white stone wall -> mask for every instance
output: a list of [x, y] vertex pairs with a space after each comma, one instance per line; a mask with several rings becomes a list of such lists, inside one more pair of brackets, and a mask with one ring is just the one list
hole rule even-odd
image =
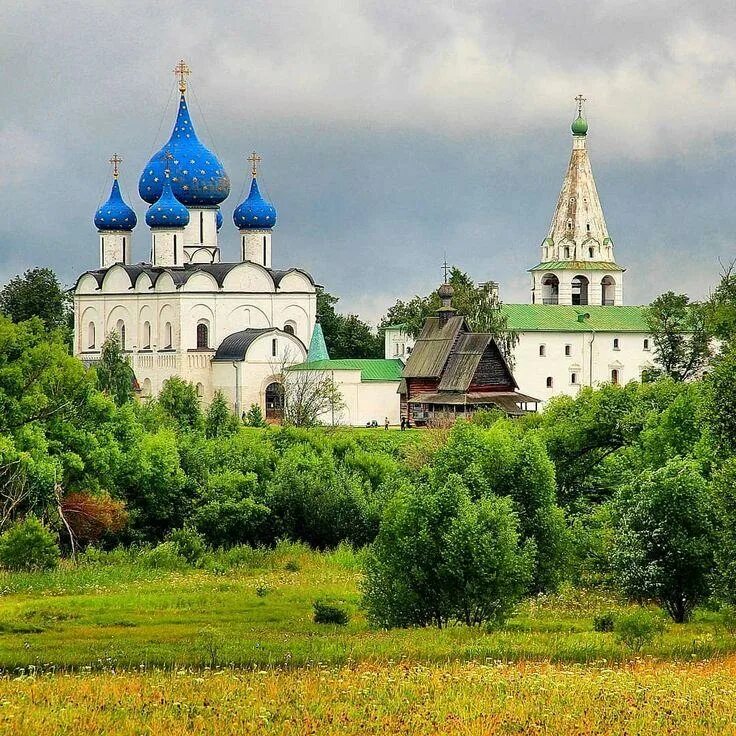
[[615, 282], [612, 288], [613, 298], [613, 305], [618, 306], [623, 305], [624, 301], [623, 286], [623, 272], [593, 271], [586, 270], [579, 272], [563, 270], [553, 270], [551, 271], [533, 271], [532, 276], [532, 303], [539, 304], [545, 304], [546, 290], [542, 283], [545, 276], [553, 275], [558, 278], [559, 284], [558, 299], [557, 303], [561, 305], [572, 305], [572, 281], [578, 276], [583, 276], [589, 280], [587, 305], [603, 305], [603, 289], [602, 282], [605, 277]]
[[410, 353], [415, 341], [411, 336], [402, 329], [392, 328], [394, 329], [386, 329], [384, 337], [384, 346], [385, 358], [390, 359], [401, 358], [405, 363]]
[[105, 230], [99, 231], [100, 243], [100, 267], [105, 268], [109, 267], [117, 263], [131, 263], [132, 241], [132, 231], [115, 231]]

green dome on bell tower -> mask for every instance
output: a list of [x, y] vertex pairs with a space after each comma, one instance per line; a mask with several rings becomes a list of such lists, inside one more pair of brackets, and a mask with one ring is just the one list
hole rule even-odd
[[578, 104], [578, 115], [571, 125], [571, 130], [574, 136], [586, 136], [588, 129], [588, 125], [582, 113], [582, 106], [585, 99], [582, 94], [578, 94], [575, 99]]

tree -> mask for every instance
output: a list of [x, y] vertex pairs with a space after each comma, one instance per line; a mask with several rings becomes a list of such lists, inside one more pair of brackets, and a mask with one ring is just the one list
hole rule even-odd
[[9, 281], [0, 292], [0, 311], [16, 323], [37, 317], [42, 320], [47, 330], [71, 328], [71, 296], [62, 287], [53, 271], [48, 268], [34, 268], [26, 271], [22, 276], [18, 275]]
[[670, 291], [663, 294], [653, 301], [645, 312], [648, 329], [653, 338], [656, 360], [664, 374], [678, 381], [683, 381], [696, 377], [711, 356], [710, 337], [707, 329], [706, 310], [703, 305], [690, 301], [687, 295]]
[[295, 367], [290, 365], [290, 358], [286, 355], [277, 375], [283, 391], [283, 424], [299, 427], [308, 427], [320, 424], [325, 416], [331, 425], [335, 423], [344, 407], [344, 402], [341, 391], [329, 371], [309, 369], [307, 364]]
[[96, 366], [96, 371], [99, 387], [110, 395], [118, 406], [122, 405], [131, 400], [133, 396], [133, 385], [135, 378], [133, 370], [121, 347], [120, 338], [117, 331], [113, 330], [106, 338], [101, 349], [101, 357]]
[[736, 335], [736, 274], [734, 270], [736, 262], [731, 262], [722, 272], [720, 282], [706, 303], [705, 307], [708, 326], [709, 331], [717, 338], [725, 342], [731, 342]]
[[[469, 275], [454, 267], [450, 270], [448, 281], [454, 288], [452, 304], [459, 314], [465, 317], [471, 331], [492, 334], [508, 362], [513, 363], [513, 350], [518, 342], [518, 335], [508, 328], [507, 319], [503, 312], [495, 283], [475, 284]], [[379, 324], [379, 336], [385, 328], [393, 324], [403, 324], [406, 331], [414, 337], [418, 336], [427, 317], [434, 315], [441, 305], [438, 293], [434, 291], [426, 296], [416, 296], [408, 302], [398, 301], [387, 312]]]
[[474, 502], [459, 476], [453, 475], [439, 488], [404, 482], [389, 502], [382, 517], [378, 535], [370, 550], [365, 562], [364, 601], [370, 621], [382, 627], [435, 626], [442, 627], [454, 622], [472, 625], [503, 621], [527, 590], [534, 553], [533, 544], [520, 545], [516, 517], [508, 499], [488, 498]]
[[335, 305], [340, 299], [321, 289], [317, 293], [317, 312], [320, 317], [320, 321], [329, 355], [332, 359], [347, 358], [383, 358], [383, 338], [377, 334], [355, 314], [344, 315], [336, 312]]
[[158, 404], [175, 423], [181, 432], [202, 431], [204, 423], [199, 399], [194, 384], [183, 380], [177, 376], [173, 376], [165, 381], [158, 397]]
[[229, 405], [221, 391], [217, 391], [215, 394], [211, 403], [207, 410], [205, 418], [205, 430], [207, 438], [231, 435], [238, 431], [239, 421], [230, 409]]
[[619, 491], [614, 503], [615, 537], [613, 564], [617, 579], [624, 593], [637, 600], [650, 598], [659, 601], [675, 622], [682, 623], [689, 619], [695, 606], [710, 593], [715, 544], [714, 516], [707, 484], [693, 461], [676, 458], [657, 470], [646, 470]]
[[730, 345], [725, 347], [722, 353], [714, 359], [712, 369], [705, 380], [707, 409], [704, 413], [705, 420], [710, 427], [718, 445], [729, 454], [736, 453], [736, 345]]
[[716, 521], [716, 530], [717, 540], [715, 556], [717, 573], [716, 578], [716, 589], [721, 598], [731, 604], [736, 604], [736, 457], [730, 457], [715, 474], [712, 481], [712, 497]]
[[92, 494], [84, 492], [73, 492], [66, 495], [61, 501], [62, 512], [68, 523], [74, 538], [83, 544], [99, 540], [104, 534], [109, 533], [113, 534], [122, 530], [128, 521], [128, 516], [123, 502], [112, 498], [108, 493], [98, 494]]
[[264, 428], [268, 426], [263, 416], [263, 413], [259, 405], [254, 403], [250, 407], [245, 418], [245, 424], [250, 427], [260, 428]]
[[55, 536], [35, 516], [29, 516], [17, 523], [0, 536], [0, 566], [13, 571], [27, 570], [46, 570], [55, 568], [58, 564], [60, 553]]

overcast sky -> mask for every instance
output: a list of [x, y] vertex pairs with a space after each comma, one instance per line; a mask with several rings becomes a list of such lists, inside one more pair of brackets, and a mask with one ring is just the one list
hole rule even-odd
[[134, 260], [148, 255], [150, 234], [143, 221], [145, 206], [137, 194], [137, 179], [147, 159], [168, 137], [175, 115], [173, 66], [183, 56], [193, 69], [191, 111], [200, 138], [218, 153], [233, 181], [220, 238], [224, 261], [236, 258], [238, 235], [230, 219], [247, 179], [247, 153], [255, 148], [263, 157], [260, 182], [280, 214], [273, 241], [275, 267], [301, 265], [341, 300], [339, 307], [375, 321], [392, 302], [438, 285], [443, 254], [478, 280], [499, 280], [504, 301], [529, 301], [528, 269], [537, 263], [568, 160], [575, 94], [587, 96], [588, 147], [618, 263], [626, 267], [625, 303], [645, 303], [668, 288], [704, 297], [724, 263], [736, 258], [736, 19], [733, 2], [676, 2], [601, 0], [594, 2], [417, 2], [328, 0], [207, 2], [0, 2], [2, 111], [0, 127], [0, 282], [34, 265], [51, 265], [66, 283], [97, 263], [98, 247], [92, 216], [111, 186], [108, 159], [115, 150], [124, 158], [121, 183], [140, 220], [134, 236]]

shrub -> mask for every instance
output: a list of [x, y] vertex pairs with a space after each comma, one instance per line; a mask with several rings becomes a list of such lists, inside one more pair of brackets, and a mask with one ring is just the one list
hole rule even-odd
[[649, 644], [664, 631], [665, 627], [661, 617], [641, 607], [640, 609], [631, 614], [618, 616], [614, 624], [614, 632], [617, 640], [636, 652], [640, 651], [644, 646]]
[[60, 551], [54, 534], [34, 516], [28, 516], [0, 535], [0, 566], [12, 571], [31, 570], [47, 570], [57, 567], [60, 557]]
[[516, 518], [509, 499], [489, 498], [474, 502], [459, 477], [453, 474], [442, 487], [403, 485], [396, 493], [386, 508], [377, 538], [366, 558], [363, 588], [365, 605], [371, 622], [382, 627], [426, 626], [432, 624], [441, 627], [455, 621], [471, 625], [503, 622], [527, 589], [534, 560], [534, 547], [532, 541], [520, 547]]
[[298, 562], [294, 560], [288, 560], [284, 566], [284, 569], [289, 572], [297, 572], [300, 570], [300, 566]]
[[724, 629], [731, 635], [736, 634], [736, 606], [732, 605], [724, 605], [721, 610], [721, 618]]
[[186, 566], [186, 560], [179, 553], [177, 545], [171, 541], [166, 541], [151, 549], [146, 550], [140, 554], [140, 563], [145, 567], [153, 569], [173, 570], [180, 569]]
[[593, 621], [593, 626], [595, 631], [601, 633], [608, 633], [614, 631], [615, 621], [615, 616], [611, 611], [595, 615]]
[[347, 625], [349, 618], [348, 612], [340, 606], [318, 600], [313, 603], [313, 622], [319, 624]]
[[114, 499], [107, 493], [93, 495], [85, 492], [73, 492], [62, 499], [62, 509], [65, 517], [78, 541], [84, 543], [96, 541], [106, 533], [115, 533], [121, 531], [127, 523], [128, 515], [125, 509], [125, 504], [121, 501]]
[[264, 428], [268, 426], [263, 416], [262, 410], [259, 405], [254, 403], [250, 407], [245, 417], [245, 424], [250, 427], [259, 428]]
[[175, 545], [177, 554], [184, 559], [191, 565], [196, 565], [200, 563], [207, 551], [207, 546], [204, 537], [197, 531], [191, 527], [185, 526], [184, 527], [173, 531], [168, 535], [168, 540]]
[[238, 431], [239, 423], [239, 419], [233, 414], [227, 401], [221, 391], [217, 391], [214, 396], [205, 416], [205, 433], [208, 438], [233, 435]]

